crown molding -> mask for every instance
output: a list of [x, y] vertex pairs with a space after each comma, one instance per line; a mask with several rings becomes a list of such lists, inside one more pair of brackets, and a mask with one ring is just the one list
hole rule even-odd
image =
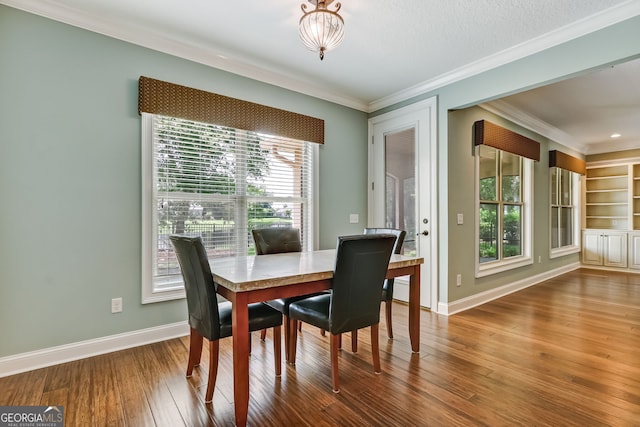
[[233, 54], [221, 55], [219, 51], [214, 51], [209, 47], [180, 42], [167, 37], [160, 33], [151, 33], [124, 23], [108, 21], [99, 16], [91, 15], [44, 0], [0, 0], [0, 3], [27, 12], [113, 38], [205, 65], [248, 78], [327, 101], [366, 112], [367, 105], [365, 101], [347, 97], [340, 93], [332, 93], [325, 87], [316, 86], [311, 83], [301, 80], [295, 75], [267, 69], [262, 65], [258, 65], [231, 58]]
[[588, 145], [585, 154], [589, 155], [594, 154], [600, 154], [621, 151], [637, 149], [638, 147], [638, 141], [619, 141], [611, 140], [603, 142], [591, 144]]
[[543, 121], [520, 110], [504, 100], [496, 100], [478, 105], [482, 108], [527, 129], [537, 133], [555, 142], [565, 146], [585, 155], [606, 153], [620, 151], [629, 150], [638, 148], [638, 143], [635, 141], [623, 141], [609, 140], [596, 143], [584, 144], [576, 142], [569, 134]]
[[518, 109], [509, 103], [503, 100], [496, 100], [478, 105], [482, 108], [490, 112], [506, 119], [516, 124], [541, 135], [555, 142], [577, 151], [582, 154], [587, 154], [587, 146], [576, 142], [570, 135], [559, 129], [541, 120]]
[[122, 23], [109, 22], [101, 17], [90, 15], [44, 0], [0, 0], [2, 4], [100, 34], [199, 63], [242, 76], [365, 112], [370, 113], [401, 102], [525, 57], [625, 20], [640, 14], [640, 0], [631, 0], [571, 24], [441, 75], [372, 102], [346, 97], [340, 93], [332, 93], [325, 87], [320, 87], [301, 80], [294, 75], [288, 75], [279, 71], [265, 69], [263, 65], [252, 64], [234, 59], [224, 58], [207, 47], [183, 43], [166, 37], [160, 33], [152, 34]]
[[636, 0], [630, 0], [626, 2], [585, 18], [576, 22], [481, 59], [424, 82], [369, 103], [367, 112], [373, 112], [442, 87], [523, 58], [599, 30], [631, 18], [640, 14], [640, 2]]

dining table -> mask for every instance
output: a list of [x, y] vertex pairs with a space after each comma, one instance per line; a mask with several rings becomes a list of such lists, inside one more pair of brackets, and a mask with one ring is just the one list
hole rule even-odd
[[[234, 389], [234, 403], [236, 426], [245, 426], [247, 422], [249, 402], [249, 369], [250, 337], [248, 325], [248, 305], [252, 303], [319, 292], [331, 288], [336, 254], [336, 249], [253, 256], [238, 256], [215, 258], [209, 260], [213, 277], [220, 295], [232, 303], [232, 322]], [[420, 272], [424, 259], [420, 257], [393, 254], [390, 260], [386, 278], [409, 276], [408, 326], [412, 352], [419, 353], [420, 329]]]

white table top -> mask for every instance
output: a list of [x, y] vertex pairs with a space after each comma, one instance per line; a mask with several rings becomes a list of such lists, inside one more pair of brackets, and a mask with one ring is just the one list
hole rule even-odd
[[[210, 265], [215, 282], [234, 292], [241, 292], [313, 281], [329, 279], [333, 277], [336, 249], [305, 252], [296, 252], [268, 255], [215, 258], [210, 260]], [[396, 269], [424, 263], [424, 259], [420, 257], [412, 257], [393, 254], [389, 264], [389, 269]]]

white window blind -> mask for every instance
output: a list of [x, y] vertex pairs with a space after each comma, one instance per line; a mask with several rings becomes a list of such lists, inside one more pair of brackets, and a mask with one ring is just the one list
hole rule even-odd
[[143, 162], [147, 162], [143, 170], [143, 185], [147, 191], [147, 209], [143, 209], [143, 229], [143, 257], [148, 256], [146, 268], [147, 298], [143, 289], [143, 302], [168, 299], [168, 294], [183, 295], [183, 284], [176, 258], [169, 240], [170, 234], [183, 234], [202, 237], [210, 257], [255, 254], [251, 229], [269, 227], [292, 227], [300, 229], [303, 249], [312, 249], [313, 211], [313, 165], [317, 144], [176, 118], [143, 113]]

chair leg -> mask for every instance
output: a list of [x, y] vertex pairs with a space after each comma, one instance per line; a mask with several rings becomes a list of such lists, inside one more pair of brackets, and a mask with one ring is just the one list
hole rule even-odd
[[273, 328], [274, 355], [275, 365], [275, 371], [276, 377], [281, 376], [281, 345], [282, 347], [281, 340], [281, 326], [277, 326]]
[[300, 333], [302, 330], [302, 323], [303, 322], [299, 321], [297, 323], [297, 329]]
[[355, 330], [351, 332], [351, 341], [352, 351], [353, 353], [357, 353], [358, 339], [358, 330]]
[[291, 323], [292, 319], [291, 319], [287, 316], [283, 316], [284, 332], [285, 359], [288, 362], [290, 362], [290, 344], [291, 340], [290, 338], [291, 332]]
[[338, 363], [338, 352], [341, 334], [330, 334], [330, 345], [331, 361], [332, 375], [333, 393], [339, 393], [339, 386]]
[[376, 374], [380, 374], [381, 372], [380, 358], [379, 349], [379, 323], [370, 326], [371, 332], [372, 354], [373, 358], [374, 370]]
[[190, 332], [190, 344], [188, 362], [186, 377], [192, 377], [192, 372], [194, 367], [200, 364], [203, 342], [203, 338], [198, 331], [191, 327]]
[[[288, 339], [288, 343], [289, 344], [285, 343], [285, 349], [288, 360], [287, 360], [291, 365], [295, 365], [296, 360], [297, 338], [297, 333], [295, 328], [293, 328], [293, 333], [291, 333]], [[285, 329], [285, 335], [288, 333]], [[294, 323], [296, 321], [292, 319]], [[288, 329], [290, 328], [285, 328]]]
[[265, 341], [266, 337], [266, 331], [267, 333], [266, 329], [262, 329], [260, 333], [260, 339], [261, 341]]
[[388, 300], [390, 301], [385, 301], [386, 323], [387, 328], [388, 336], [389, 339], [393, 339], [392, 320], [392, 300]]
[[206, 394], [205, 403], [210, 403], [214, 392], [217, 375], [218, 368], [219, 348], [219, 340], [214, 340], [209, 342], [209, 348], [210, 352], [209, 357], [209, 373]]
[[326, 331], [323, 329], [321, 329], [321, 336], [324, 336], [322, 337], [326, 336]]
[[342, 334], [339, 334], [338, 337], [338, 349], [342, 350]]

